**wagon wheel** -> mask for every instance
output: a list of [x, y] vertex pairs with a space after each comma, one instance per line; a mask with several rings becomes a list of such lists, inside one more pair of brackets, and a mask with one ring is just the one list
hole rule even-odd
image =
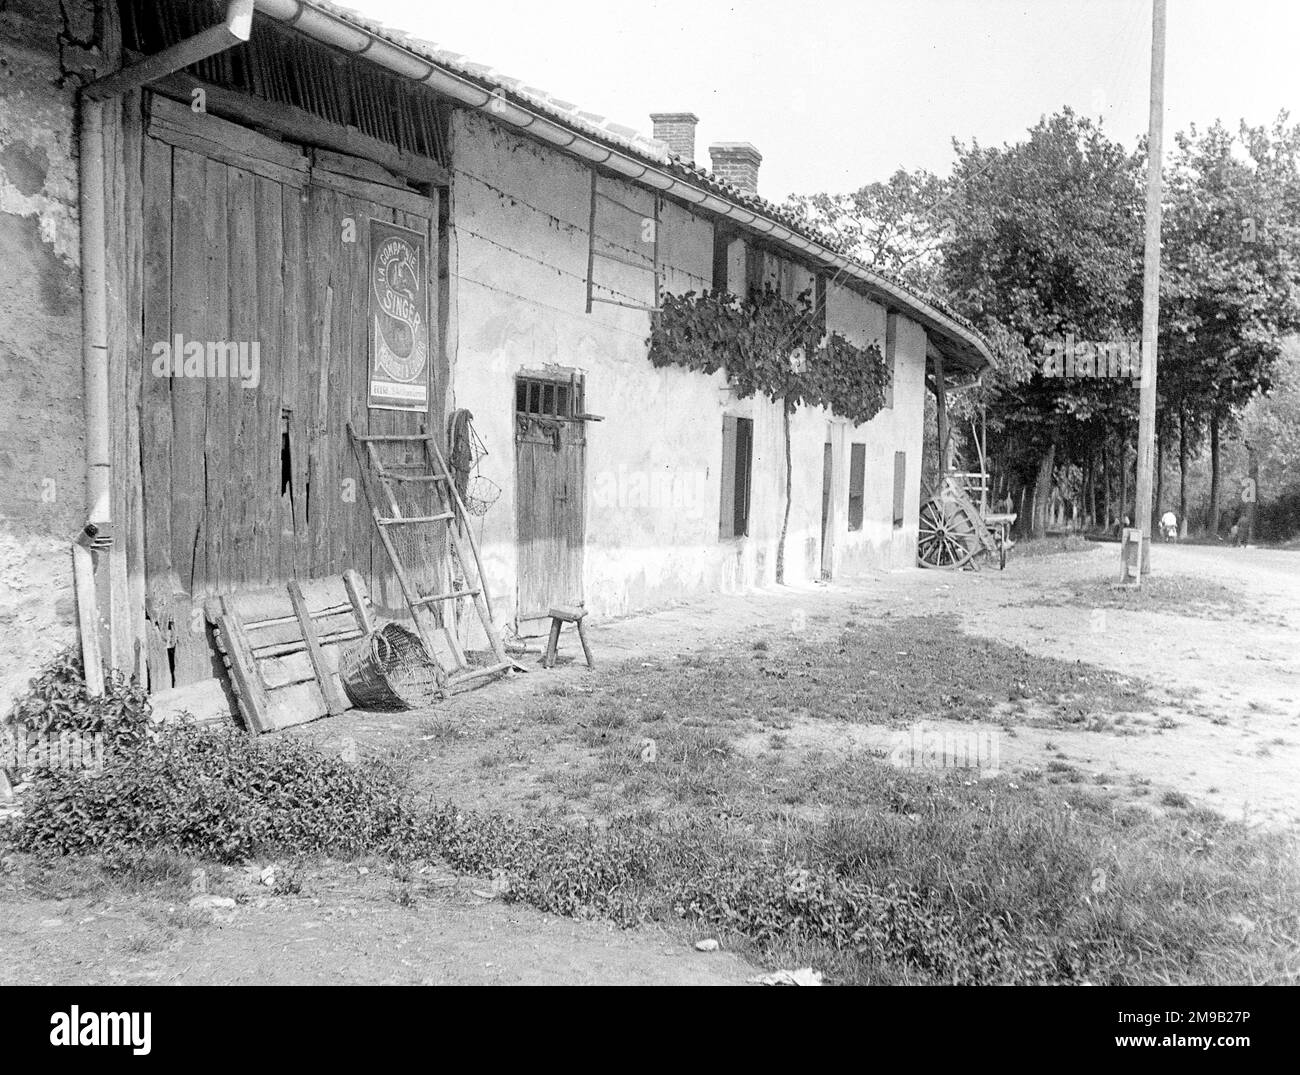
[[969, 562], [978, 543], [974, 526], [961, 508], [955, 505], [945, 506], [941, 499], [934, 498], [926, 501], [920, 508], [918, 542], [918, 558], [922, 566], [949, 569], [961, 567]]

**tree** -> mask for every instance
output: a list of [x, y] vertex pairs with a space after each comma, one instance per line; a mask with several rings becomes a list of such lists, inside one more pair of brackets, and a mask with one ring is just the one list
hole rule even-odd
[[950, 183], [922, 169], [910, 172], [900, 169], [887, 181], [870, 183], [849, 194], [822, 193], [790, 196], [784, 206], [804, 216], [812, 224], [842, 244], [847, 252], [871, 269], [896, 278], [923, 292], [930, 290], [935, 281], [945, 230], [944, 203], [950, 191]]
[[[1169, 170], [1161, 298], [1161, 374], [1167, 397], [1178, 405], [1183, 439], [1207, 428], [1211, 453], [1209, 531], [1219, 533], [1222, 441], [1234, 429], [1239, 411], [1257, 394], [1267, 391], [1286, 336], [1300, 328], [1300, 126], [1289, 126], [1285, 112], [1270, 127], [1249, 127], [1243, 122], [1235, 134], [1218, 121], [1203, 132], [1193, 126], [1175, 137], [1175, 151]], [[1179, 447], [1185, 487], [1187, 448]]]
[[[1039, 122], [1022, 142], [998, 148], [959, 145], [940, 279], [958, 309], [988, 333], [1014, 340], [1021, 355], [1042, 356], [1049, 342], [1072, 334], [1080, 340], [1109, 341], [1133, 337], [1139, 320], [1136, 283], [1140, 262], [1141, 218], [1140, 154], [1129, 154], [1086, 119], [1068, 110]], [[1042, 535], [1055, 467], [1059, 463], [1092, 459], [1099, 432], [1135, 412], [1136, 395], [1126, 381], [1046, 378], [1040, 366], [1020, 367], [1012, 376], [992, 379], [987, 396], [991, 420], [1013, 444], [1012, 464], [1032, 474], [1034, 491], [1033, 532]]]

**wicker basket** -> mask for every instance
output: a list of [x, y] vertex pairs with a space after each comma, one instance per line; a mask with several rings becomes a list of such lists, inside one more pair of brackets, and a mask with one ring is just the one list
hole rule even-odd
[[429, 706], [444, 696], [446, 683], [443, 671], [428, 655], [419, 637], [400, 625], [389, 623], [359, 641], [342, 655], [339, 672], [341, 682], [348, 697], [358, 709], [386, 711], [404, 710]]

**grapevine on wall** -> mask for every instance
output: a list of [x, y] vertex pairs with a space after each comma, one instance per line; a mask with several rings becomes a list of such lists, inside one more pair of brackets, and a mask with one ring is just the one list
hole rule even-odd
[[660, 309], [653, 315], [648, 357], [655, 366], [676, 365], [710, 375], [722, 369], [741, 399], [761, 393], [791, 409], [798, 404], [826, 407], [833, 413], [861, 425], [882, 410], [889, 374], [878, 344], [859, 348], [837, 333], [824, 333], [806, 290], [791, 304], [769, 287], [742, 300], [728, 292], [712, 291], [664, 296]]

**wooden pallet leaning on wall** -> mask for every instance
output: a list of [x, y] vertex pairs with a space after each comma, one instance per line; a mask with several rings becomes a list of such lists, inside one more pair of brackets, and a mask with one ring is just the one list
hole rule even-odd
[[343, 649], [373, 631], [373, 612], [366, 586], [356, 571], [341, 575], [212, 599], [206, 607], [247, 727], [251, 733], [270, 732], [346, 711], [351, 706], [337, 674]]

